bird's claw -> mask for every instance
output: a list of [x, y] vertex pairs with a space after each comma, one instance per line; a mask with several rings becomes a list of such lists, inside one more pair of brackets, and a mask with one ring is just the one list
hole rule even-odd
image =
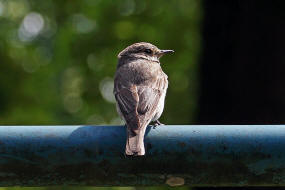
[[162, 123], [158, 120], [157, 120], [155, 121], [154, 122], [155, 126], [161, 125], [165, 125]]
[[154, 130], [157, 126], [161, 125], [165, 125], [162, 123], [158, 120], [157, 120], [153, 122], [154, 126], [153, 124], [153, 128]]

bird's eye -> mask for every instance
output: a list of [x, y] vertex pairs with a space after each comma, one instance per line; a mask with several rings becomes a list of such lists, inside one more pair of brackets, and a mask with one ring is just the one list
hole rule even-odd
[[148, 54], [151, 54], [153, 52], [149, 49], [145, 49], [144, 52]]

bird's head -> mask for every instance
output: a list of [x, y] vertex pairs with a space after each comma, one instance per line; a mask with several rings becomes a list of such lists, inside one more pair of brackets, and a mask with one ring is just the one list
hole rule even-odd
[[119, 53], [118, 57], [119, 59], [128, 58], [145, 59], [151, 61], [158, 62], [159, 64], [159, 58], [163, 56], [165, 54], [175, 52], [172, 50], [161, 50], [155, 46], [149, 43], [143, 42], [138, 42], [140, 43], [136, 43], [129, 46]]

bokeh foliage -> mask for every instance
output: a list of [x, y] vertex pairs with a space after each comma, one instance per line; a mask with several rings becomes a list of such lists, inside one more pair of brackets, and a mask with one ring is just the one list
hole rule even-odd
[[158, 0], [154, 1], [140, 0], [93, 0], [67, 1], [49, 0], [45, 1], [31, 0], [0, 0], [0, 125], [8, 124], [15, 125], [52, 124], [56, 125], [65, 124], [120, 124], [121, 122], [116, 112], [112, 93], [113, 79], [117, 61], [117, 54], [124, 48], [133, 43], [143, 41], [152, 43], [162, 49], [174, 49], [176, 53], [171, 56], [166, 56], [161, 59], [163, 69], [168, 75], [170, 81], [165, 110], [161, 122], [169, 124], [188, 124], [194, 121], [197, 108], [198, 70], [197, 62], [200, 49], [201, 2], [197, 0]]

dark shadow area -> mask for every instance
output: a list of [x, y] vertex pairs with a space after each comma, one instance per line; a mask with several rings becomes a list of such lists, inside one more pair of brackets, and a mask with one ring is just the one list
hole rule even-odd
[[201, 79], [198, 121], [201, 124], [281, 124], [285, 122], [285, 49], [285, 27], [284, 23], [285, 17], [285, 1], [268, 1], [264, 0], [260, 1], [245, 1], [247, 0], [233, 1], [220, 0], [216, 1], [204, 0], [204, 9], [205, 13], [203, 29], [203, 50], [200, 68], [200, 75]]

